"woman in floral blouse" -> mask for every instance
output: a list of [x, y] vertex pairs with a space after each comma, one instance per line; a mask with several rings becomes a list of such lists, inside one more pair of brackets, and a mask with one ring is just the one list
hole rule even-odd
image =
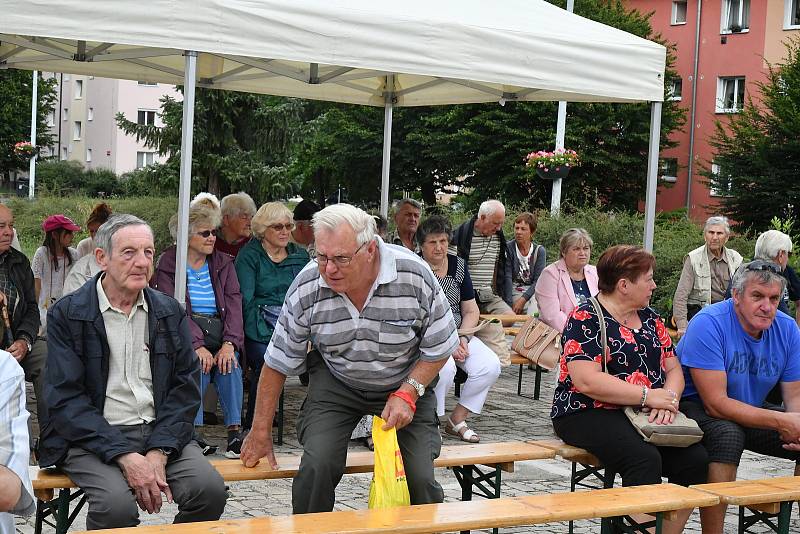
[[[576, 307], [568, 320], [563, 333], [560, 369], [551, 415], [556, 434], [567, 443], [586, 449], [600, 459], [604, 465], [621, 475], [624, 487], [660, 483], [662, 475], [677, 484], [688, 485], [706, 482], [707, 452], [699, 443], [686, 448], [658, 447], [644, 442], [620, 408], [626, 406], [640, 406], [650, 411], [650, 420], [662, 424], [671, 422], [678, 411], [684, 380], [671, 340], [659, 315], [648, 306], [655, 285], [653, 279], [654, 257], [639, 247], [620, 245], [605, 250], [597, 264], [599, 293], [597, 297], [606, 321], [607, 349], [606, 357], [607, 373], [601, 366], [602, 341], [599, 337], [599, 319], [590, 302]], [[691, 510], [683, 510], [674, 520], [665, 522], [664, 532], [681, 532]]]

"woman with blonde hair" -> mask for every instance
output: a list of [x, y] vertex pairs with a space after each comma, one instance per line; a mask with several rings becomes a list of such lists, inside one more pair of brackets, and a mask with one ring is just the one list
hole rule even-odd
[[292, 212], [280, 202], [270, 202], [261, 206], [252, 219], [251, 226], [254, 237], [242, 247], [235, 260], [236, 269], [242, 294], [246, 355], [246, 363], [251, 373], [247, 408], [244, 426], [250, 428], [254, 412], [259, 378], [264, 361], [263, 357], [274, 330], [286, 293], [295, 277], [309, 261], [308, 253], [290, 241], [290, 235], [295, 226]]

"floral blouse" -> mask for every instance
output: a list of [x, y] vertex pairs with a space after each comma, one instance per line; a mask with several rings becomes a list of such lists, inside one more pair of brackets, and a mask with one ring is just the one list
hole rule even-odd
[[[606, 323], [607, 349], [606, 359], [608, 372], [618, 378], [633, 384], [656, 388], [662, 388], [666, 380], [665, 362], [667, 358], [675, 357], [672, 341], [659, 315], [649, 307], [637, 311], [643, 327], [636, 329], [629, 329], [615, 320], [607, 310], [603, 308]], [[554, 395], [551, 418], [555, 418], [585, 410], [598, 408], [617, 409], [617, 405], [597, 401], [579, 391], [574, 385], [568, 371], [567, 363], [574, 361], [594, 361], [601, 363], [602, 342], [599, 338], [599, 320], [591, 303], [585, 303], [575, 308], [568, 320], [562, 336], [562, 354], [560, 360], [558, 381]]]

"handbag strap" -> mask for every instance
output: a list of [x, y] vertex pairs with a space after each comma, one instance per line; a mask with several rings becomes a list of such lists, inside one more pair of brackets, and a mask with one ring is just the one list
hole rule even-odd
[[590, 297], [589, 301], [592, 305], [599, 321], [599, 325], [602, 349], [601, 362], [603, 372], [608, 373], [606, 361], [607, 343], [606, 328], [606, 324], [601, 305], [596, 297]]

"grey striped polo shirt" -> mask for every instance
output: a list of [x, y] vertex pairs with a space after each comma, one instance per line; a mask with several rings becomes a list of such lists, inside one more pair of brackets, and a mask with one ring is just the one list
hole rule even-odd
[[346, 296], [333, 291], [320, 275], [317, 265], [312, 262], [301, 271], [288, 290], [278, 323], [264, 357], [268, 366], [286, 375], [296, 375], [305, 371], [308, 340], [320, 352], [327, 366], [335, 377], [354, 389], [369, 391], [384, 391], [396, 388], [402, 383], [418, 360], [433, 362], [448, 358], [458, 345], [458, 337], [450, 307], [440, 286], [427, 264], [420, 258], [404, 248], [388, 244], [377, 238], [379, 246], [380, 266], [377, 278], [363, 308], [360, 313]]

